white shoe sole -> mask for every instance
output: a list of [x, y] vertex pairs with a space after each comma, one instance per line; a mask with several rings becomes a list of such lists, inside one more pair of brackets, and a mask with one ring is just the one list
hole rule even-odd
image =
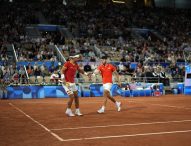
[[105, 112], [103, 111], [97, 111], [97, 113], [102, 114]]
[[74, 117], [76, 115], [73, 115], [65, 114], [69, 117]]
[[121, 102], [119, 102], [119, 106], [117, 107], [117, 111], [120, 112], [121, 110]]
[[75, 113], [76, 116], [83, 116], [83, 114], [77, 114]]
[[64, 113], [69, 117], [73, 117], [76, 116], [72, 113], [73, 114], [68, 113]]

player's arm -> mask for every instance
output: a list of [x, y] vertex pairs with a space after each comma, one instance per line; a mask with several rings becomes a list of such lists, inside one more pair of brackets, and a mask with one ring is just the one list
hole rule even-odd
[[61, 69], [60, 74], [61, 72], [61, 80], [58, 80], [64, 84], [66, 83], [64, 74], [67, 68], [68, 67], [63, 66]]
[[121, 87], [121, 82], [120, 77], [117, 71], [115, 70], [113, 73], [117, 79], [119, 87], [120, 85]]
[[100, 74], [100, 70], [96, 69], [95, 69], [92, 74], [94, 76]]
[[79, 72], [80, 73], [84, 75], [89, 76], [89, 73], [85, 72], [84, 70], [79, 68], [78, 70]]

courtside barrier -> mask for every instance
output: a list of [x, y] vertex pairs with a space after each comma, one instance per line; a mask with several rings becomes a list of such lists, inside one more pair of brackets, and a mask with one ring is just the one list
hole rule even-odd
[[[23, 99], [29, 98], [27, 99], [36, 98], [67, 98], [68, 96], [65, 91], [61, 85], [18, 85], [14, 86], [7, 86], [7, 97], [10, 99], [16, 99], [20, 98], [20, 99], [24, 98]], [[154, 85], [151, 83], [147, 84], [143, 83], [139, 83], [139, 89], [135, 89], [131, 90], [124, 88], [119, 87], [117, 84], [113, 84], [112, 88], [111, 89], [111, 95], [113, 96], [120, 95], [124, 97], [128, 97], [147, 96], [152, 96], [154, 91], [155, 90], [150, 87]], [[78, 95], [81, 97], [98, 97], [103, 96], [103, 88], [102, 84], [79, 84], [78, 86], [77, 84], [78, 91]], [[158, 83], [160, 92], [164, 91], [163, 90], [163, 85], [162, 83]], [[144, 86], [142, 87], [144, 88], [140, 89], [140, 85]], [[125, 85], [122, 86], [125, 87]]]

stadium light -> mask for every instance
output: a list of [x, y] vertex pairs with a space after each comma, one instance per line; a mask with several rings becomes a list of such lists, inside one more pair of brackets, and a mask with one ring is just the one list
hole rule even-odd
[[113, 0], [111, 1], [114, 3], [125, 3], [125, 1]]

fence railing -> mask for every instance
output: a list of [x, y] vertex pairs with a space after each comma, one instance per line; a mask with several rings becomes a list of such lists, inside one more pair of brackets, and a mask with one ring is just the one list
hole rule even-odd
[[[50, 76], [23, 76], [25, 77], [20, 77], [15, 79], [11, 79], [7, 82], [12, 85], [48, 85], [53, 85], [58, 84], [56, 85], [62, 84], [59, 82], [60, 78], [57, 78], [51, 79]], [[171, 83], [175, 83], [184, 82], [184, 78], [162, 78], [144, 77], [134, 77], [127, 75], [120, 75], [120, 79], [121, 83], [130, 83], [134, 82], [151, 83], [163, 83], [165, 87], [166, 86], [170, 86]], [[96, 77], [92, 77], [90, 78], [86, 76], [80, 76], [79, 78], [75, 78], [75, 83], [102, 83], [102, 77], [99, 75], [94, 76]], [[118, 82], [117, 78], [113, 77], [113, 82], [116, 83]]]

